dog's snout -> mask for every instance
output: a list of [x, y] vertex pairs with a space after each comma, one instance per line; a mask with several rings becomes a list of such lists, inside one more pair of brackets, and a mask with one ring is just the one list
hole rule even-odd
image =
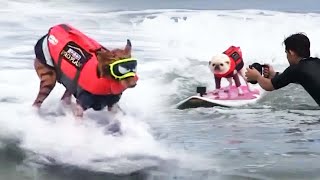
[[213, 68], [216, 70], [220, 70], [220, 65], [218, 64]]
[[136, 84], [132, 84], [128, 87], [130, 88], [133, 88], [138, 84], [134, 83]]

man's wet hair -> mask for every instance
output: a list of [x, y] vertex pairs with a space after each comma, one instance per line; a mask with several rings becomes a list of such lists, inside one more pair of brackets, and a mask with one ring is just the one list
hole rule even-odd
[[290, 50], [296, 53], [299, 57], [306, 58], [310, 57], [310, 42], [308, 37], [303, 33], [295, 33], [297, 34], [293, 34], [286, 38], [284, 41], [286, 51], [288, 51]]

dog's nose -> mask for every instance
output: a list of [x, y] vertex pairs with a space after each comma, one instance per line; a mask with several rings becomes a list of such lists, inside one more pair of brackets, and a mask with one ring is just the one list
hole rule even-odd
[[220, 66], [218, 65], [216, 65], [214, 69], [216, 70], [220, 70]]
[[136, 84], [132, 84], [128, 87], [130, 88], [133, 88], [138, 84], [134, 83]]

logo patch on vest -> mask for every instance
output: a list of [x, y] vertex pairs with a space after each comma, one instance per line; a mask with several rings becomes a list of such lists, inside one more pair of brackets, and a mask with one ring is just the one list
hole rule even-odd
[[60, 53], [61, 56], [65, 58], [68, 62], [75, 66], [76, 68], [81, 69], [84, 64], [90, 59], [92, 55], [86, 51], [74, 42], [70, 41], [64, 47]]
[[48, 40], [51, 44], [56, 45], [57, 45], [58, 41], [55, 36], [51, 35], [49, 35]]
[[239, 54], [237, 52], [233, 52], [230, 56], [236, 61], [241, 58]]

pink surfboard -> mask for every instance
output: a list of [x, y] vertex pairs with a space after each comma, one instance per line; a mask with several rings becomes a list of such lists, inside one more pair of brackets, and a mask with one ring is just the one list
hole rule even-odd
[[211, 91], [207, 92], [207, 95], [202, 96], [204, 97], [217, 100], [245, 100], [256, 99], [260, 92], [258, 89], [254, 89], [251, 91], [250, 92], [246, 86], [240, 86], [244, 94], [243, 95], [239, 95], [238, 92], [238, 90], [236, 86], [232, 86], [229, 92], [221, 90], [220, 90], [218, 94], [215, 93], [215, 91]]
[[217, 93], [216, 91], [207, 91], [203, 96], [197, 95], [189, 97], [186, 99], [180, 102], [176, 105], [178, 109], [196, 108], [199, 107], [212, 107], [217, 106], [228, 107], [232, 107], [241, 106], [257, 102], [261, 97], [264, 91], [260, 88], [251, 88], [251, 91], [249, 91], [246, 85], [241, 85], [243, 86], [240, 86], [244, 94], [239, 96], [238, 92], [237, 87], [233, 86], [231, 88], [229, 92], [228, 92], [221, 90]]

